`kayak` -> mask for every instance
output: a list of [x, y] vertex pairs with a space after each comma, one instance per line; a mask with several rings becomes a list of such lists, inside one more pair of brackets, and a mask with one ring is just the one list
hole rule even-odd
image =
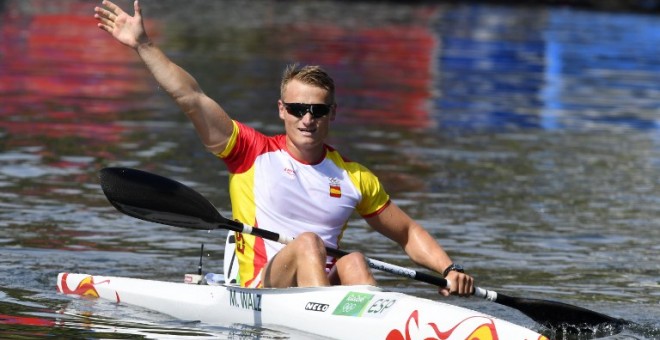
[[367, 285], [349, 286], [275, 288], [244, 288], [233, 284], [219, 283], [206, 284], [197, 275], [186, 275], [183, 282], [170, 282], [132, 278], [70, 273], [58, 273], [57, 288], [60, 293], [105, 299], [118, 303], [144, 307], [185, 321], [197, 321], [213, 325], [226, 325], [235, 323], [279, 329], [293, 329], [319, 336], [340, 339], [384, 339], [388, 340], [409, 339], [501, 339], [548, 340], [545, 336], [525, 327], [470, 309]]

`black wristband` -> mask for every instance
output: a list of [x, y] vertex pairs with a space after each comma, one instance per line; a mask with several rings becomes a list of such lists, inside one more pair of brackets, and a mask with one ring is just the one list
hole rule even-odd
[[464, 273], [464, 268], [460, 265], [452, 263], [443, 271], [442, 275], [445, 277], [449, 274], [450, 271], [456, 271], [462, 273]]

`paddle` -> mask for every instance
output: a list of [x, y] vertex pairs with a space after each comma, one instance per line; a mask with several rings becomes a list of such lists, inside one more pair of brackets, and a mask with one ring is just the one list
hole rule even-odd
[[[101, 169], [100, 176], [102, 189], [111, 204], [121, 212], [139, 219], [179, 227], [203, 230], [224, 229], [256, 236], [286, 244], [293, 238], [260, 228], [254, 228], [248, 225], [223, 217], [211, 203], [196, 191], [174, 180], [140, 170], [116, 167]], [[600, 330], [617, 331], [631, 322], [615, 318], [583, 308], [563, 303], [538, 299], [517, 298], [476, 287], [474, 295], [518, 310], [540, 324], [553, 329], [560, 329], [570, 332], [595, 332]], [[446, 288], [449, 283], [443, 278], [368, 258], [369, 267]], [[348, 255], [345, 251], [327, 247], [327, 252], [330, 256], [337, 257]]]

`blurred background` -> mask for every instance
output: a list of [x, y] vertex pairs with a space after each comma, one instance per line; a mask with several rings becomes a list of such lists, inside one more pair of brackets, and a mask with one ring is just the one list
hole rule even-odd
[[[339, 112], [329, 141], [349, 158], [360, 161], [379, 175], [393, 199], [432, 233], [456, 261], [464, 265], [481, 286], [518, 296], [562, 301], [639, 323], [607, 338], [653, 339], [660, 337], [660, 59], [660, 21], [658, 0], [588, 1], [261, 1], [141, 0], [149, 34], [170, 57], [197, 78], [203, 89], [234, 117], [269, 134], [284, 132], [276, 110], [281, 72], [288, 63], [320, 64], [336, 78]], [[300, 333], [239, 325], [208, 325], [186, 322], [132, 307], [59, 295], [54, 289], [57, 272], [79, 272], [177, 281], [197, 268], [200, 244], [205, 241], [205, 271], [222, 272], [224, 232], [207, 233], [148, 223], [122, 215], [107, 202], [99, 186], [98, 170], [108, 166], [135, 167], [179, 180], [203, 194], [225, 215], [231, 217], [225, 165], [204, 150], [190, 123], [152, 79], [135, 54], [96, 27], [92, 9], [100, 2], [81, 0], [1, 0], [0, 5], [0, 269], [0, 338], [189, 338], [302, 338]], [[343, 248], [401, 265], [416, 268], [395, 244], [371, 230], [356, 216], [344, 237]], [[540, 330], [536, 324], [515, 310], [483, 301], [450, 298], [446, 300]], [[386, 288], [438, 300], [434, 287], [378, 272], [379, 283]], [[132, 13], [132, 1], [116, 2]]]
[[552, 6], [568, 6], [573, 8], [590, 9], [617, 12], [641, 12], [656, 13], [660, 8], [660, 1], [656, 0], [478, 0], [466, 1], [457, 0], [453, 1], [442, 1], [446, 3], [479, 3], [496, 4], [523, 5], [527, 6], [531, 5]]

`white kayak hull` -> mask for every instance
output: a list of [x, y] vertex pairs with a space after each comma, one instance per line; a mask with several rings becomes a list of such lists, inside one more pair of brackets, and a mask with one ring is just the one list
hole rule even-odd
[[274, 289], [251, 289], [228, 285], [201, 285], [83, 274], [59, 273], [57, 283], [58, 291], [65, 294], [89, 296], [142, 307], [170, 315], [179, 319], [221, 325], [237, 323], [265, 327], [283, 327], [337, 339], [494, 339], [514, 339], [537, 340], [546, 338], [536, 332], [518, 325], [469, 309], [400, 293], [387, 291], [371, 286], [345, 286]]

